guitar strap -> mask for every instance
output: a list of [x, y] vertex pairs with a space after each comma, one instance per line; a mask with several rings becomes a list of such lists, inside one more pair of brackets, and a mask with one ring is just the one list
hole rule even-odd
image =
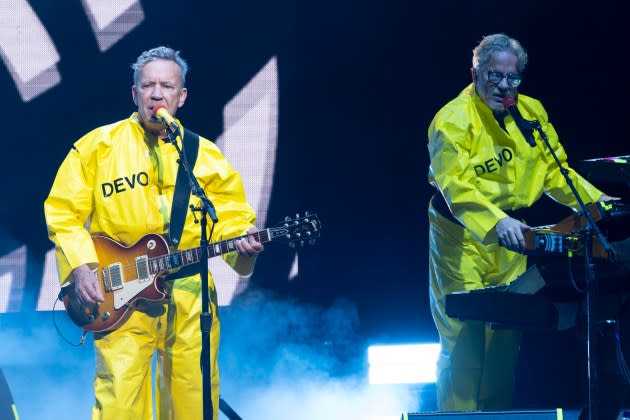
[[[176, 249], [179, 245], [188, 209], [188, 205], [190, 200], [191, 186], [183, 166], [180, 162], [178, 169], [175, 186], [170, 217], [169, 230], [169, 236], [170, 242]], [[194, 167], [197, 159], [199, 148], [199, 135], [194, 132], [184, 128], [184, 135], [182, 140], [183, 148], [183, 155], [189, 164], [191, 171]]]

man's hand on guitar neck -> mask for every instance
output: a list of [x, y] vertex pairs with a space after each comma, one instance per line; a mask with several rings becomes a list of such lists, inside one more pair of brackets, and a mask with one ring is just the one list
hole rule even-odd
[[103, 302], [104, 298], [95, 273], [90, 268], [86, 263], [76, 268], [72, 273], [74, 280], [75, 295], [80, 304], [93, 304]]
[[254, 257], [261, 253], [264, 249], [264, 245], [256, 240], [254, 234], [259, 231], [254, 227], [252, 227], [247, 230], [247, 234], [248, 234], [246, 239], [240, 239], [235, 241], [236, 247], [240, 255], [250, 257]]

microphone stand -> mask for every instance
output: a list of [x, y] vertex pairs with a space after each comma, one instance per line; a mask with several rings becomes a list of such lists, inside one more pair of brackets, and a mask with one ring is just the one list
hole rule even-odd
[[614, 250], [595, 222], [591, 213], [587, 208], [574, 185], [566, 169], [562, 165], [550, 144], [549, 140], [539, 121], [535, 120], [531, 121], [524, 120], [530, 130], [535, 130], [539, 133], [576, 199], [587, 222], [583, 230], [585, 239], [584, 248], [586, 282], [585, 303], [586, 326], [587, 330], [586, 338], [587, 364], [587, 420], [597, 420], [598, 417], [594, 409], [598, 402], [596, 393], [597, 375], [595, 351], [596, 345], [596, 336], [593, 330], [593, 322], [594, 298], [598, 290], [595, 272], [595, 265], [592, 261], [592, 237], [595, 236], [605, 251], [614, 259]]
[[202, 305], [200, 317], [201, 343], [202, 347], [200, 361], [203, 385], [203, 420], [213, 420], [213, 407], [211, 391], [210, 338], [210, 333], [212, 322], [212, 314], [209, 309], [208, 278], [208, 272], [207, 265], [208, 255], [207, 216], [211, 218], [213, 224], [210, 237], [218, 220], [214, 206], [205, 194], [194, 175], [186, 158], [185, 153], [179, 146], [177, 139], [182, 139], [178, 124], [166, 125], [166, 135], [179, 154], [179, 164], [183, 166], [190, 182], [191, 193], [198, 197], [201, 203], [200, 207], [189, 206], [193, 212], [200, 212], [200, 219], [201, 234], [200, 241], [201, 255], [199, 265], [202, 293]]

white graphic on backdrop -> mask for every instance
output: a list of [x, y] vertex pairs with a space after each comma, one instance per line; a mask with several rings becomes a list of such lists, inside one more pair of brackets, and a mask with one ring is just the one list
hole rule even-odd
[[27, 1], [23, 0], [0, 0], [0, 55], [14, 81], [16, 87], [23, 101], [27, 102], [59, 83], [61, 78], [56, 66], [60, 58], [58, 53], [45, 28]]
[[[277, 62], [274, 56], [224, 107], [224, 132], [217, 140], [217, 144], [230, 162], [243, 178], [247, 198], [257, 215], [257, 223], [259, 230], [265, 226], [271, 193], [275, 163], [278, 129], [278, 91]], [[211, 259], [208, 264], [216, 283], [219, 305], [229, 305], [234, 295], [246, 288], [248, 280], [238, 275], [222, 259]]]
[[[57, 85], [62, 79], [57, 67], [60, 57], [54, 44], [42, 23], [26, 0], [0, 0], [0, 56], [11, 74], [22, 101], [28, 102]], [[138, 0], [112, 0], [105, 2], [101, 0], [83, 0], [83, 5], [97, 40], [100, 51], [105, 51], [135, 28], [145, 17]]]
[[23, 246], [1, 257], [0, 258], [0, 312], [16, 312], [21, 310], [26, 276], [26, 246]]
[[93, 31], [96, 37], [100, 51], [104, 52], [137, 26], [144, 20], [144, 14], [141, 6], [137, 0], [120, 0], [103, 2], [102, 0], [82, 0], [83, 5], [90, 22]]

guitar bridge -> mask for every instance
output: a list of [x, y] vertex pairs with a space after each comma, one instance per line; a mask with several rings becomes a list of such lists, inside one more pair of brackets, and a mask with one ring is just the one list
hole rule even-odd
[[102, 274], [104, 287], [106, 292], [109, 292], [123, 288], [123, 283], [121, 265], [120, 263], [115, 263], [103, 268]]

